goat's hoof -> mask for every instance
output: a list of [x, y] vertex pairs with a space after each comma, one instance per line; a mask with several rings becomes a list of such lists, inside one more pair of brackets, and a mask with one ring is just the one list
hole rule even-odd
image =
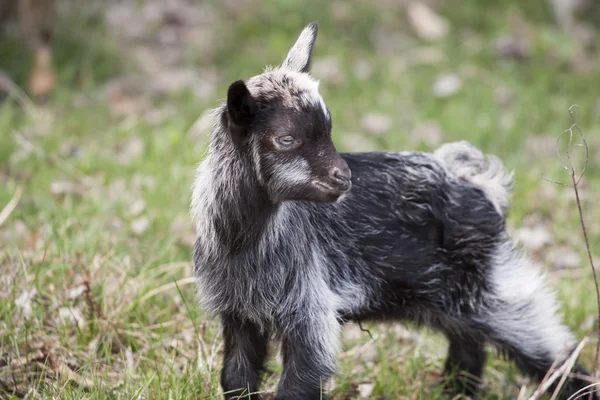
[[471, 380], [467, 380], [467, 378], [447, 377], [439, 383], [442, 398], [447, 399], [477, 399], [477, 395], [479, 391], [480, 385]]

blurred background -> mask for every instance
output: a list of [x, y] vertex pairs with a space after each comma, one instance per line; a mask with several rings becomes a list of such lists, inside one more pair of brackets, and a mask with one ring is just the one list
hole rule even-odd
[[[501, 158], [515, 174], [516, 188], [508, 227], [559, 293], [565, 321], [582, 337], [594, 337], [596, 308], [594, 289], [572, 190], [543, 180], [570, 181], [555, 152], [555, 138], [571, 125], [568, 110], [575, 103], [574, 115], [588, 142], [590, 159], [580, 189], [593, 254], [600, 253], [600, 168], [600, 68], [598, 53], [600, 10], [597, 0], [426, 0], [295, 1], [291, 0], [104, 0], [0, 0], [0, 398], [148, 398], [152, 399], [219, 398], [218, 371], [222, 349], [216, 322], [196, 307], [191, 263], [192, 232], [188, 207], [195, 166], [205, 153], [211, 125], [209, 111], [224, 100], [228, 83], [261, 73], [265, 65], [279, 65], [303, 27], [312, 20], [320, 23], [312, 70], [332, 115], [335, 143], [340, 151], [403, 150], [429, 151], [447, 141], [466, 140]], [[351, 324], [345, 329], [341, 371], [331, 384], [334, 399], [437, 399], [437, 383], [447, 350], [444, 340], [437, 335], [396, 325], [365, 324], [373, 337]], [[486, 374], [486, 399], [525, 399], [535, 388], [512, 365], [492, 356]], [[264, 389], [273, 390], [281, 367], [275, 358]], [[593, 339], [582, 352], [582, 362], [592, 369]], [[579, 147], [575, 160], [579, 172], [586, 157]]]

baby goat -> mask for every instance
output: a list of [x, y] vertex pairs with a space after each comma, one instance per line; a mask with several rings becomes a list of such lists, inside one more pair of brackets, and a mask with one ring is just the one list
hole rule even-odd
[[[224, 341], [224, 362], [221, 379], [226, 398], [259, 398], [257, 393], [271, 337], [280, 340], [284, 367], [275, 399], [321, 399], [323, 383], [335, 373], [342, 325], [345, 321], [384, 320], [413, 321], [444, 332], [450, 343], [445, 370], [451, 377], [446, 387], [453, 392], [476, 393], [486, 358], [485, 343], [492, 344], [511, 357], [526, 374], [540, 381], [556, 359], [563, 361], [574, 347], [574, 337], [557, 316], [555, 299], [537, 272], [518, 253], [505, 230], [505, 210], [509, 204], [511, 178], [497, 158], [485, 156], [466, 142], [447, 144], [434, 153], [337, 153], [331, 138], [332, 118], [309, 71], [317, 24], [307, 25], [281, 66], [245, 81], [235, 81], [228, 90], [226, 103], [217, 108], [208, 155], [199, 166], [193, 190], [192, 213], [198, 236], [194, 250], [194, 262], [201, 302], [207, 310], [221, 317]], [[585, 381], [574, 378], [565, 386], [567, 396], [586, 385]]]

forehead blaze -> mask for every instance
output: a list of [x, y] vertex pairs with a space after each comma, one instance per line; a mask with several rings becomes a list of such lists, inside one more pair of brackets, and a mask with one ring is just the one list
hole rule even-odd
[[330, 118], [327, 108], [323, 99], [318, 90], [319, 86], [319, 82], [315, 80], [308, 74], [282, 70], [273, 70], [251, 78], [248, 82], [248, 87], [254, 97], [261, 103], [269, 107], [274, 104], [293, 109], [301, 110], [307, 107], [317, 107], [326, 118]]

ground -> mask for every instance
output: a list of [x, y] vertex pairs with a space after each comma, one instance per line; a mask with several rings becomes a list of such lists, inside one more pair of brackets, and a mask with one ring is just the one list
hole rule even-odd
[[[313, 75], [321, 81], [321, 92], [333, 116], [334, 141], [340, 151], [397, 150], [431, 150], [443, 142], [465, 140], [500, 157], [515, 174], [515, 194], [508, 226], [534, 262], [544, 269], [560, 297], [565, 322], [582, 338], [592, 338], [581, 354], [582, 362], [592, 368], [596, 307], [593, 283], [572, 190], [541, 179], [569, 180], [554, 151], [554, 139], [571, 124], [567, 110], [576, 103], [575, 116], [589, 144], [589, 164], [579, 188], [593, 252], [600, 252], [600, 211], [595, 200], [600, 191], [600, 96], [596, 88], [600, 75], [594, 28], [577, 35], [560, 30], [546, 1], [465, 0], [461, 2], [427, 1], [427, 9], [406, 1], [342, 1], [234, 0], [195, 2], [181, 0], [111, 1], [70, 8], [70, 0], [60, 0], [53, 53], [58, 84], [47, 101], [34, 106], [24, 93], [13, 90], [0, 106], [0, 398], [130, 398], [171, 399], [219, 397], [218, 372], [222, 348], [216, 321], [210, 319], [196, 306], [190, 260], [193, 237], [188, 208], [194, 169], [205, 153], [210, 127], [207, 111], [223, 100], [229, 82], [260, 73], [266, 64], [279, 64], [306, 22], [318, 21], [320, 30], [314, 54]], [[372, 336], [351, 325], [345, 331], [340, 373], [331, 384], [334, 398], [436, 399], [446, 343], [439, 335], [397, 325], [364, 324]], [[488, 399], [527, 398], [536, 387], [490, 350], [484, 390]], [[16, 85], [24, 88], [32, 58], [10, 31], [0, 41], [0, 66]], [[280, 366], [274, 358], [264, 389], [273, 390]], [[577, 163], [584, 159], [578, 147]]]

